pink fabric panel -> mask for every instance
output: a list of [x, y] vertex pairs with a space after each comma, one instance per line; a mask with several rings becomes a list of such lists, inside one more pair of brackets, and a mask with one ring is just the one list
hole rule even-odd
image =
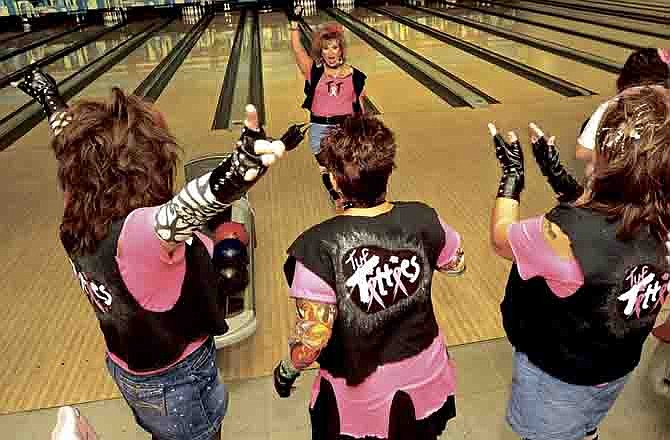
[[540, 276], [545, 279], [552, 292], [558, 297], [565, 298], [576, 292], [584, 284], [584, 277], [580, 266], [577, 260], [567, 260], [556, 255], [544, 238], [543, 225], [544, 216], [540, 216], [512, 224], [508, 227], [508, 240], [512, 249], [521, 278], [527, 280], [536, 276]]
[[414, 405], [417, 419], [424, 419], [442, 407], [449, 396], [454, 394], [456, 387], [455, 368], [453, 362], [448, 358], [443, 340], [443, 335], [439, 334], [429, 347], [417, 355], [399, 362], [387, 364], [380, 367], [361, 384], [353, 387], [346, 385], [345, 379], [332, 377], [326, 370], [320, 370], [313, 385], [310, 406], [314, 406], [320, 390], [320, 381], [322, 377], [333, 386], [340, 416], [340, 433], [355, 437], [374, 436], [387, 439], [390, 413], [393, 398], [396, 392], [404, 391], [410, 395]]
[[349, 75], [343, 78], [333, 78], [324, 73], [321, 77], [316, 87], [311, 109], [312, 113], [319, 116], [324, 116], [347, 115], [352, 114], [353, 110], [352, 104], [356, 99], [353, 83], [353, 75]]
[[456, 255], [456, 251], [461, 247], [461, 239], [460, 235], [440, 218], [439, 220], [445, 234], [445, 242], [437, 261], [437, 266], [442, 267], [448, 264], [452, 258]]
[[323, 303], [336, 304], [336, 293], [328, 284], [315, 274], [308, 269], [301, 263], [297, 261], [294, 274], [293, 281], [290, 288], [290, 296], [297, 299], [299, 298]]
[[[143, 308], [155, 312], [163, 312], [171, 309], [179, 299], [186, 270], [185, 257], [185, 243], [178, 246], [171, 254], [167, 252], [154, 232], [154, 217], [158, 207], [136, 209], [127, 217], [119, 238], [117, 261], [122, 278], [130, 293]], [[139, 373], [129, 369], [127, 363], [110, 352], [107, 353], [115, 363], [125, 370], [138, 375], [156, 374], [168, 369], [182, 360], [200, 347], [208, 338], [204, 337], [187, 345], [184, 351], [173, 364], [157, 370]], [[196, 231], [197, 236], [203, 243], [211, 257], [214, 245], [210, 238]]]
[[[171, 309], [179, 298], [186, 269], [185, 260], [185, 244], [181, 244], [170, 255], [163, 246], [155, 233], [153, 220], [158, 207], [136, 209], [126, 219], [119, 239], [117, 261], [124, 283], [133, 296], [143, 308], [156, 312], [163, 312]], [[202, 240], [211, 256], [213, 251], [213, 243], [208, 237], [200, 233], [195, 233]]]

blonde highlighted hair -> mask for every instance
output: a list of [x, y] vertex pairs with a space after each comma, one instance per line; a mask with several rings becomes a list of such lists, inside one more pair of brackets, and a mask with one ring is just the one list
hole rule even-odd
[[328, 41], [337, 41], [341, 51], [342, 61], [346, 62], [346, 45], [344, 37], [344, 31], [341, 25], [334, 23], [327, 23], [321, 27], [318, 31], [314, 32], [312, 40], [311, 56], [315, 61], [320, 62], [322, 55], [322, 51]]

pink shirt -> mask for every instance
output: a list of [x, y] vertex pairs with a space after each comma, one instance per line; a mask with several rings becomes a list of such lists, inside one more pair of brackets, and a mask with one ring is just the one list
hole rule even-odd
[[311, 111], [314, 115], [321, 116], [325, 116], [348, 115], [353, 113], [353, 104], [356, 100], [356, 96], [353, 84], [353, 74], [342, 77], [333, 78], [329, 76], [324, 72], [316, 86]]
[[579, 263], [574, 259], [569, 260], [556, 255], [544, 238], [543, 225], [544, 216], [540, 216], [509, 225], [508, 231], [508, 240], [512, 249], [519, 273], [522, 279], [527, 280], [536, 276], [544, 278], [553, 293], [560, 298], [568, 297], [577, 291], [584, 284], [584, 277]]
[[[180, 244], [170, 255], [161, 244], [154, 231], [154, 217], [159, 207], [135, 209], [126, 219], [119, 238], [116, 260], [123, 280], [128, 290], [142, 308], [156, 312], [163, 312], [171, 309], [179, 298], [186, 270], [185, 253], [187, 243]], [[108, 353], [111, 359], [122, 368], [136, 375], [153, 374], [167, 370], [196, 350], [206, 341], [207, 336], [188, 344], [179, 358], [174, 363], [161, 369], [148, 372], [136, 372], [128, 368], [128, 364], [110, 352]], [[212, 256], [214, 245], [210, 238], [200, 233], [196, 233]]]
[[[424, 419], [442, 407], [449, 396], [454, 394], [456, 386], [454, 362], [448, 358], [443, 336], [441, 332], [428, 348], [416, 355], [398, 362], [386, 364], [378, 368], [358, 386], [347, 386], [345, 379], [332, 377], [326, 370], [320, 370], [312, 389], [311, 404], [312, 408], [319, 394], [321, 377], [332, 385], [336, 397], [340, 421], [340, 433], [354, 437], [375, 436], [379, 438], [388, 438], [389, 417], [393, 398], [398, 391], [405, 391], [411, 398], [415, 408], [417, 419]], [[336, 304], [336, 293], [327, 283], [297, 261], [290, 291], [291, 297], [332, 304]], [[447, 264], [456, 256], [461, 243], [460, 235], [440, 219], [445, 235], [445, 243], [438, 259], [438, 268]]]

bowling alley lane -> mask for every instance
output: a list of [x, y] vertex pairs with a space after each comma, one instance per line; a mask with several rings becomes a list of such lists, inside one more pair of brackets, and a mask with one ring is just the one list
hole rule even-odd
[[[395, 41], [416, 52], [455, 75], [505, 104], [529, 102], [535, 102], [539, 99], [560, 99], [561, 95], [551, 90], [466, 52], [403, 24], [394, 21], [389, 17], [364, 8], [355, 8], [354, 15], [373, 28]], [[439, 31], [442, 20], [430, 18], [420, 23], [431, 26], [428, 21], [435, 21], [438, 26], [432, 26]], [[404, 8], [400, 13], [405, 16], [411, 15], [413, 11]], [[517, 92], [524, 89], [524, 93]]]
[[76, 44], [81, 41], [104, 29], [103, 25], [89, 26], [78, 31], [70, 33], [56, 40], [19, 54], [4, 61], [0, 62], [0, 77], [8, 75], [22, 68], [40, 60], [60, 50]]
[[[527, 0], [520, 0], [516, 3], [520, 6], [532, 8], [541, 12], [545, 10], [559, 11], [565, 14], [566, 13], [572, 16], [586, 18], [604, 22], [637, 28], [645, 29], [662, 32], [667, 31], [667, 27], [659, 23], [650, 23], [635, 19], [612, 15], [608, 15], [601, 13], [578, 10], [573, 9], [568, 6], [552, 6], [545, 4], [534, 3]], [[668, 6], [661, 6], [670, 10], [670, 2]], [[605, 10], [608, 6], [601, 6]], [[658, 14], [650, 13], [648, 15], [656, 15]]]
[[[514, 20], [487, 14], [469, 11], [463, 17], [479, 22], [515, 32], [521, 34], [560, 44], [564, 46], [606, 58], [620, 64], [624, 63], [631, 51], [630, 49], [577, 36], [572, 35], [562, 32], [551, 30], [544, 27], [531, 25]], [[545, 17], [544, 21], [550, 21], [550, 17]], [[632, 40], [631, 39], [621, 40], [628, 42]], [[574, 22], [570, 29], [574, 28]], [[448, 13], [447, 9], [442, 11]]]
[[9, 39], [9, 37], [20, 33], [6, 33], [0, 34], [0, 55], [2, 55], [18, 48], [32, 43], [38, 40], [62, 33], [67, 30], [67, 26], [59, 26], [28, 32], [21, 32], [22, 36]]
[[145, 42], [83, 90], [76, 98], [108, 98], [111, 87], [117, 86], [131, 94], [135, 89], [168, 54], [173, 48], [196, 23], [188, 23], [184, 20], [176, 19], [156, 33]]
[[170, 127], [184, 148], [185, 159], [201, 155], [207, 152], [229, 150], [230, 146], [215, 133], [210, 130], [223, 83], [239, 19], [239, 13], [224, 13], [216, 15], [176, 72], [156, 103], [166, 118]]
[[[82, 90], [74, 99], [83, 98], [108, 98], [111, 87], [117, 86], [131, 93], [140, 83], [163, 59], [193, 25], [184, 23], [179, 20], [175, 20], [152, 37], [105, 73]], [[84, 51], [79, 51], [74, 60], [68, 57], [57, 67], [51, 66], [47, 69], [56, 79], [60, 81], [100, 55], [106, 50], [116, 46], [136, 32], [146, 27], [151, 22], [139, 22], [130, 24], [122, 29], [86, 47]], [[44, 129], [47, 122], [43, 121], [40, 125], [14, 143], [13, 147], [20, 148], [24, 145], [45, 145], [48, 141], [49, 136], [48, 131]], [[6, 88], [0, 96], [0, 108], [4, 117], [8, 112], [5, 105], [5, 96], [12, 96], [14, 103], [12, 111], [30, 100], [21, 96], [20, 91]]]
[[[56, 80], [61, 81], [91, 61], [92, 61], [108, 50], [119, 45], [134, 33], [140, 31], [143, 27], [147, 26], [148, 22], [133, 23], [105, 35], [101, 38], [58, 60], [42, 69], [52, 75]], [[30, 101], [30, 98], [26, 96], [23, 92], [12, 87], [6, 87], [0, 90], [0, 119]]]
[[[448, 104], [380, 53], [350, 31], [345, 29], [345, 36], [347, 44], [347, 60], [367, 75], [366, 93], [383, 114], [425, 111], [434, 111], [450, 107]], [[314, 29], [321, 24], [336, 21], [323, 11], [305, 17], [305, 21]], [[302, 87], [298, 87], [294, 93], [303, 98]], [[411, 99], [403, 99], [407, 96], [411, 96]]]
[[[579, 29], [580, 32], [592, 34], [624, 42], [634, 42], [639, 45], [654, 47], [667, 45], [668, 40], [642, 34], [620, 30], [578, 21], [561, 18], [524, 10], [503, 8], [519, 17], [527, 18], [535, 21], [544, 22], [569, 29]], [[659, 24], [624, 19], [618, 20], [612, 16], [607, 16], [569, 9], [537, 4], [519, 0], [518, 5], [534, 9], [559, 12], [578, 18], [582, 17], [622, 25], [636, 29], [644, 29], [657, 32], [670, 33], [670, 27]], [[492, 7], [491, 9], [502, 11], [501, 8]]]
[[570, 7], [570, 5], [579, 5], [602, 10], [603, 14], [608, 12], [627, 13], [635, 13], [655, 16], [656, 15], [668, 15], [667, 5], [656, 4], [653, 2], [638, 2], [635, 4], [627, 4], [624, 2], [603, 0], [605, 1], [595, 0], [560, 0], [560, 3], [566, 4], [566, 7]]
[[[482, 31], [472, 27], [451, 22], [422, 13], [417, 13], [413, 10], [401, 7], [392, 7], [393, 12], [410, 17], [420, 15], [427, 18], [425, 24], [455, 37], [515, 60], [595, 92], [608, 94], [612, 92], [615, 75], [575, 61]], [[392, 19], [384, 17], [377, 25], [383, 28], [390, 25]]]

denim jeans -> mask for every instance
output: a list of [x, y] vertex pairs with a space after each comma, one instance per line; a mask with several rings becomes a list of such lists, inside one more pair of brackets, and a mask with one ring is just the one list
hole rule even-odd
[[331, 127], [335, 127], [332, 125], [311, 123], [309, 130], [309, 142], [311, 150], [314, 155], [318, 154], [321, 150], [321, 141]]
[[611, 407], [622, 390], [630, 374], [605, 384], [594, 386], [585, 386], [566, 383], [546, 373], [532, 363], [524, 353], [515, 352], [511, 394], [507, 412], [507, 420], [513, 430], [523, 438], [547, 440], [581, 440], [587, 433], [596, 429]]
[[121, 393], [132, 410], [137, 423], [145, 430], [161, 440], [210, 440], [217, 435], [228, 406], [228, 391], [219, 378], [215, 360], [215, 345], [212, 337], [194, 352], [167, 371], [150, 375], [134, 375], [119, 367], [108, 356], [107, 366]]

